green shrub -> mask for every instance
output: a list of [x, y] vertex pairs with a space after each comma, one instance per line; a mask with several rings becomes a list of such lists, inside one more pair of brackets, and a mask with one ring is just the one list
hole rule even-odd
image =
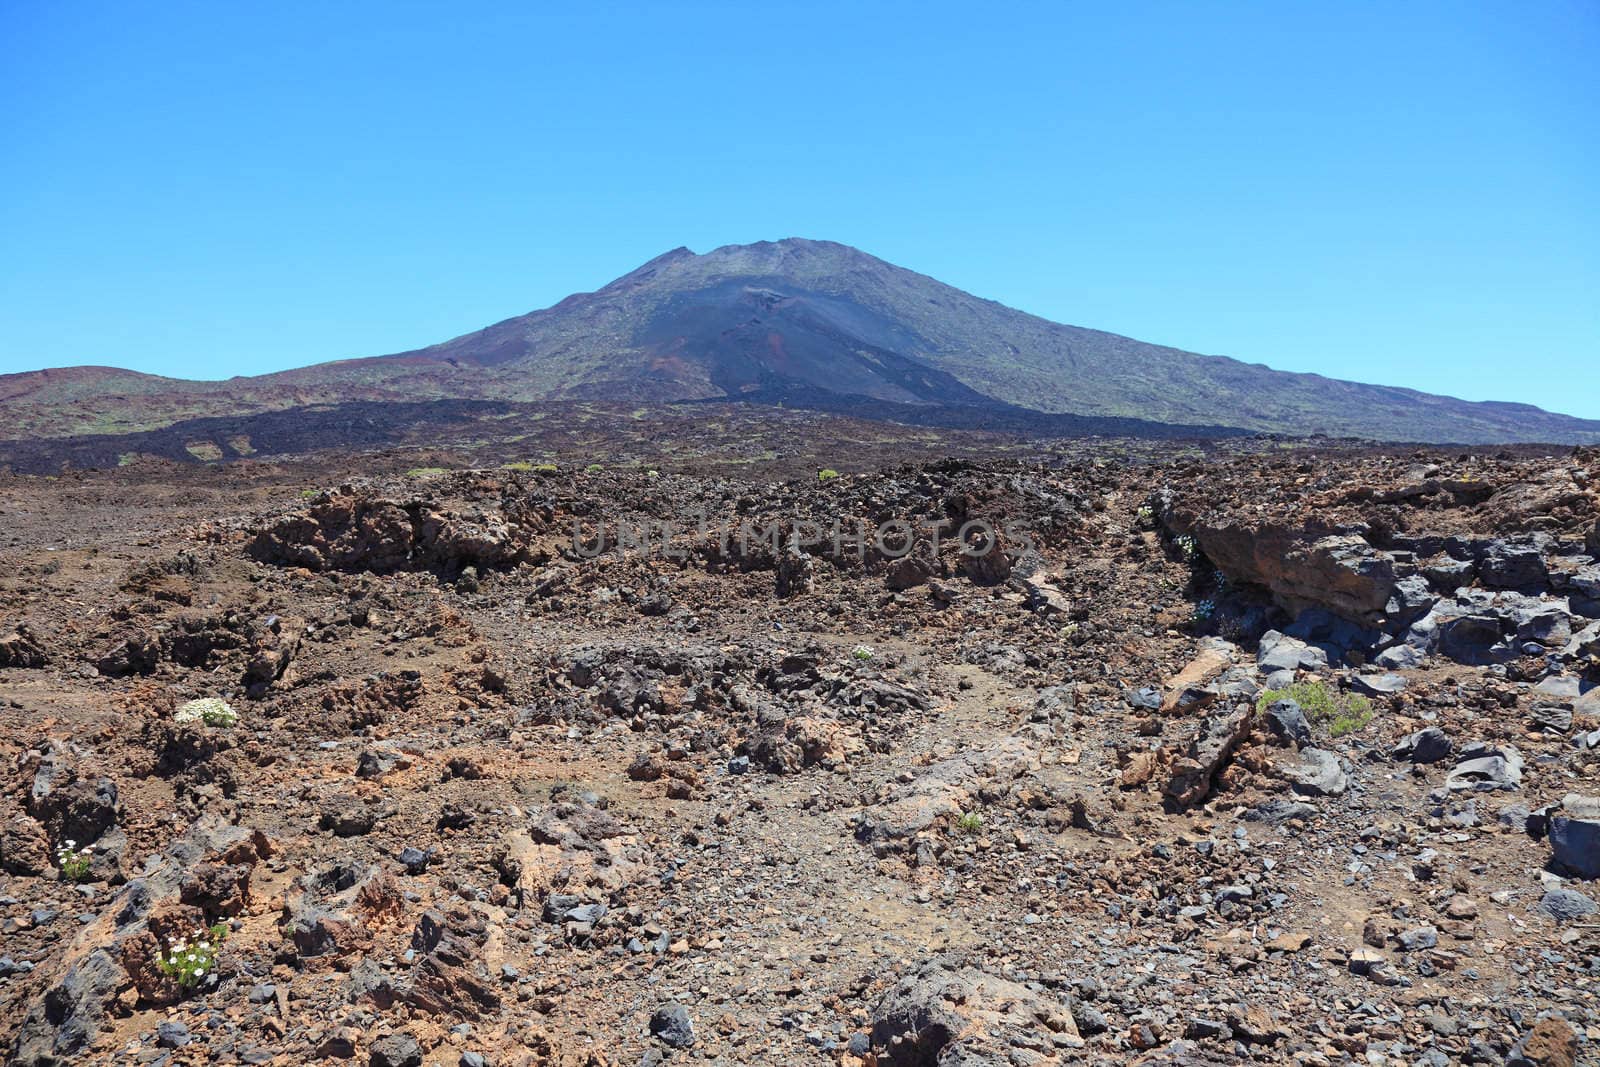
[[502, 470], [521, 472], [531, 471], [535, 468], [531, 461], [522, 460], [505, 463], [501, 467]]
[[1371, 722], [1374, 713], [1369, 699], [1361, 695], [1350, 695], [1345, 702], [1345, 710], [1334, 716], [1328, 723], [1330, 736], [1337, 738], [1363, 728]]
[[448, 473], [448, 469], [441, 467], [420, 467], [411, 469], [406, 472], [406, 477], [419, 478], [434, 477]]
[[824, 482], [832, 480], [841, 476], [837, 470], [825, 468], [818, 472], [818, 478], [819, 482]]
[[956, 828], [965, 833], [974, 834], [982, 829], [984, 822], [983, 816], [977, 812], [969, 812], [961, 815], [956, 821]]
[[1332, 691], [1320, 681], [1293, 684], [1284, 689], [1265, 691], [1257, 700], [1257, 714], [1263, 714], [1272, 703], [1282, 699], [1290, 699], [1298, 703], [1311, 723], [1325, 724], [1331, 736], [1337, 738], [1364, 727], [1372, 720], [1374, 713], [1370, 700], [1360, 694], [1344, 694]]
[[585, 468], [585, 472], [588, 473], [593, 474], [604, 470], [603, 465], [598, 463], [591, 463]]

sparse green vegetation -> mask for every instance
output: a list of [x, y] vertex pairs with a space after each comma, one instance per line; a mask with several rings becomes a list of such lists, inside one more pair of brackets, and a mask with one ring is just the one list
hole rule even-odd
[[1328, 723], [1329, 732], [1331, 737], [1337, 738], [1365, 727], [1373, 719], [1373, 711], [1367, 698], [1358, 695], [1350, 698], [1349, 705], [1346, 710], [1334, 716]]
[[819, 482], [826, 482], [839, 477], [840, 475], [838, 471], [830, 468], [824, 468], [818, 472], [818, 478]]
[[585, 472], [591, 474], [597, 473], [604, 470], [604, 465], [597, 463], [592, 463], [585, 467]]
[[406, 471], [406, 477], [421, 478], [436, 477], [444, 474], [449, 473], [447, 468], [439, 467], [418, 467]]
[[874, 651], [870, 646], [864, 645], [858, 645], [852, 651], [853, 657], [859, 661], [864, 661], [871, 660], [874, 656]]
[[975, 834], [982, 830], [984, 819], [980, 813], [974, 812], [969, 812], [961, 815], [956, 821], [956, 828], [964, 833]]
[[88, 876], [92, 863], [93, 845], [87, 846], [77, 850], [75, 841], [67, 840], [57, 849], [57, 864], [63, 878], [74, 883], [81, 882]]
[[216, 958], [222, 942], [228, 934], [228, 926], [219, 923], [207, 929], [196, 929], [190, 938], [180, 938], [167, 946], [157, 957], [157, 965], [162, 972], [175, 979], [178, 985], [185, 990], [216, 984]]
[[1372, 720], [1374, 713], [1370, 699], [1358, 694], [1345, 694], [1332, 691], [1320, 681], [1293, 684], [1285, 689], [1265, 691], [1257, 700], [1257, 714], [1263, 714], [1272, 703], [1282, 699], [1290, 699], [1298, 703], [1312, 723], [1325, 725], [1332, 737], [1340, 737], [1365, 727]]
[[534, 466], [531, 461], [521, 460], [506, 463], [502, 465], [501, 469], [509, 471], [524, 472], [533, 470]]

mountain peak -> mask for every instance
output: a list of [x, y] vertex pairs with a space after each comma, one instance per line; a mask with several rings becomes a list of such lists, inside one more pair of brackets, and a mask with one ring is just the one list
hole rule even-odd
[[103, 396], [169, 397], [171, 407], [207, 414], [359, 399], [436, 398], [647, 402], [728, 399], [857, 412], [903, 421], [974, 425], [1042, 418], [1040, 433], [1078, 417], [1140, 433], [1152, 425], [1364, 437], [1393, 440], [1600, 442], [1600, 424], [1519, 406], [1469, 403], [1419, 392], [1285, 372], [1052, 322], [985, 300], [838, 242], [790, 236], [779, 240], [723, 245], [701, 254], [681, 246], [661, 254], [592, 293], [575, 293], [554, 305], [433, 346], [388, 357], [345, 361], [228, 383], [139, 382], [98, 373], [82, 384], [38, 378], [0, 384], [0, 399], [49, 407]]

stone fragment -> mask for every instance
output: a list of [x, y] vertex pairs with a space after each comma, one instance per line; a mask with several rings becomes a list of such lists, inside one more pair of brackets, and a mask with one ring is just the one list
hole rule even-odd
[[1548, 832], [1552, 853], [1552, 865], [1560, 872], [1585, 880], [1600, 878], [1600, 797], [1569, 794], [1563, 798], [1560, 808], [1550, 815]]
[[1428, 764], [1440, 761], [1446, 758], [1452, 753], [1454, 746], [1448, 736], [1439, 727], [1427, 727], [1406, 737], [1394, 747], [1391, 754], [1393, 758], [1419, 764]]
[[1183, 757], [1175, 762], [1172, 776], [1165, 790], [1169, 802], [1178, 811], [1202, 801], [1211, 791], [1214, 777], [1230, 759], [1234, 750], [1249, 731], [1251, 720], [1251, 709], [1246, 705], [1230, 711], [1214, 714], [1205, 720]]

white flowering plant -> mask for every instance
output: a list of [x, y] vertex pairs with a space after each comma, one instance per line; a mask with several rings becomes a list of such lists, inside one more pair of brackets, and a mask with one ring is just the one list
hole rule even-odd
[[862, 661], [870, 660], [874, 658], [874, 651], [870, 646], [864, 645], [858, 645], [852, 650], [852, 654], [855, 659]]
[[81, 882], [88, 876], [92, 863], [93, 845], [87, 845], [79, 849], [74, 841], [66, 839], [57, 850], [57, 863], [62, 876], [69, 881]]
[[239, 717], [237, 711], [224, 701], [217, 698], [203, 698], [189, 701], [176, 709], [173, 716], [175, 723], [190, 723], [199, 722], [209, 727], [226, 728], [236, 725]]
[[226, 924], [219, 923], [208, 928], [198, 928], [188, 937], [180, 937], [170, 943], [157, 959], [159, 970], [173, 978], [186, 991], [216, 984], [216, 956], [228, 932]]

